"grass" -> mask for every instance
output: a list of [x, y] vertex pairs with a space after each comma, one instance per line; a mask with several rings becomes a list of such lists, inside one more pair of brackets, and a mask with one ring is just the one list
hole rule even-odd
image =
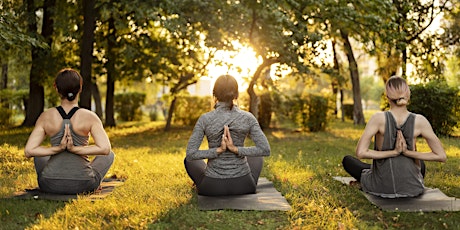
[[[266, 159], [262, 175], [271, 180], [292, 206], [292, 210], [287, 212], [235, 211], [198, 211], [197, 200], [191, 180], [187, 177], [183, 165], [186, 144], [192, 128], [175, 128], [167, 133], [162, 132], [163, 123], [145, 122], [147, 123], [127, 123], [113, 129], [107, 129], [116, 157], [115, 163], [108, 173], [127, 180], [104, 200], [90, 201], [81, 199], [67, 202], [32, 200], [0, 199], [0, 215], [1, 229], [457, 229], [460, 223], [460, 212], [412, 213], [384, 212], [372, 205], [359, 193], [357, 188], [343, 185], [333, 180], [332, 176], [347, 176], [340, 163], [343, 156], [354, 153], [354, 149], [363, 127], [353, 125], [349, 122], [333, 122], [326, 132], [310, 133], [303, 133], [285, 129], [265, 130], [272, 148], [272, 155]], [[23, 156], [23, 148], [31, 129], [11, 129], [0, 131], [0, 198], [6, 198], [16, 191], [37, 186], [32, 161]], [[442, 141], [449, 157], [446, 164], [427, 162], [426, 186], [439, 188], [448, 195], [460, 197], [460, 143], [458, 138], [443, 138]], [[429, 148], [421, 141], [417, 146], [422, 149]]]

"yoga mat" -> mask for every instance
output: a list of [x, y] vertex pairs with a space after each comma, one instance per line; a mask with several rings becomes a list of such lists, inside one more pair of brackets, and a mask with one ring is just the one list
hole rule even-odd
[[66, 201], [74, 199], [82, 199], [95, 200], [102, 199], [110, 195], [115, 188], [122, 185], [124, 181], [113, 179], [104, 179], [101, 185], [102, 189], [101, 189], [89, 194], [69, 195], [56, 194], [41, 192], [38, 188], [34, 189], [26, 189], [26, 191], [17, 192], [13, 194], [11, 198], [24, 199], [36, 199], [47, 200]]
[[[381, 209], [385, 211], [402, 212], [425, 212], [448, 211], [460, 211], [460, 199], [454, 197], [450, 197], [444, 194], [443, 192], [436, 188], [428, 188], [426, 187], [424, 191], [420, 196], [408, 198], [384, 198], [377, 196], [361, 191], [364, 196], [373, 204]], [[357, 181], [351, 177], [332, 177], [336, 180], [348, 185], [352, 182]]]
[[274, 187], [272, 182], [265, 178], [261, 176], [259, 179], [255, 194], [250, 194], [230, 196], [206, 196], [198, 195], [198, 206], [200, 210], [248, 210], [271, 211], [289, 211], [291, 208], [289, 204], [283, 196]]

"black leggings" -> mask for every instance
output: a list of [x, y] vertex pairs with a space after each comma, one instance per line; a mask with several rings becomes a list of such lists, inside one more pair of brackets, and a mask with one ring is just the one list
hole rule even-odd
[[[369, 169], [371, 168], [371, 164], [369, 164], [365, 163], [354, 157], [349, 155], [348, 155], [343, 158], [342, 163], [343, 166], [346, 172], [350, 174], [353, 177], [359, 182], [361, 177], [361, 173], [363, 169]], [[424, 161], [420, 160], [421, 172], [422, 176], [425, 177], [425, 166]]]
[[200, 195], [212, 196], [229, 195], [235, 195], [255, 193], [258, 180], [260, 174], [262, 169], [263, 163], [263, 157], [246, 157], [251, 171], [252, 172], [244, 176], [236, 178], [230, 178], [224, 179], [214, 178], [208, 177], [204, 175], [206, 167], [206, 163], [202, 160], [196, 160], [190, 161], [184, 160], [184, 164], [187, 172], [190, 177], [194, 182]]

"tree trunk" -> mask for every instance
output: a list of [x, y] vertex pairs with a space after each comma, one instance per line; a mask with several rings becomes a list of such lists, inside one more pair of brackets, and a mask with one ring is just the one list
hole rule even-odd
[[107, 81], [106, 104], [106, 119], [105, 124], [112, 127], [116, 126], [114, 115], [114, 102], [115, 80], [114, 78], [115, 74], [115, 70], [116, 54], [115, 56], [114, 51], [116, 44], [116, 30], [113, 17], [109, 19], [109, 27], [108, 29], [109, 33], [107, 38], [108, 40], [107, 54], [108, 60], [106, 64], [107, 72]]
[[[343, 95], [341, 94], [340, 94], [341, 100], [340, 98], [340, 102], [337, 102], [337, 97], [339, 92], [341, 92], [342, 87], [341, 86], [339, 78], [340, 74], [340, 68], [337, 56], [336, 46], [336, 42], [334, 38], [332, 41], [333, 59], [333, 68], [337, 75], [332, 74], [331, 85], [332, 90], [336, 103], [336, 105], [334, 109], [334, 113], [337, 118], [338, 114], [338, 107], [342, 108], [342, 104], [343, 100], [342, 99]], [[342, 114], [342, 122], [343, 120], [343, 112]]]
[[349, 62], [349, 69], [352, 82], [353, 100], [354, 103], [353, 108], [353, 119], [355, 125], [361, 124], [365, 124], [362, 106], [360, 88], [359, 75], [357, 63], [355, 59], [349, 38], [348, 33], [340, 29], [341, 36], [344, 42], [345, 52]]
[[273, 64], [278, 62], [278, 60], [276, 59], [265, 59], [264, 57], [264, 60], [262, 64], [258, 66], [258, 67], [253, 76], [250, 82], [248, 87], [247, 92], [249, 95], [250, 100], [249, 105], [249, 112], [251, 112], [258, 120], [258, 110], [260, 100], [256, 93], [255, 94], [254, 87], [258, 79], [259, 79], [262, 72], [265, 68], [269, 67]]
[[81, 44], [81, 51], [80, 55], [81, 63], [80, 71], [83, 79], [83, 85], [79, 104], [81, 108], [91, 109], [91, 97], [92, 79], [91, 75], [92, 65], [92, 58], [94, 38], [95, 20], [95, 0], [83, 0], [83, 9], [84, 19], [83, 34]]
[[[32, 59], [29, 84], [29, 96], [26, 108], [26, 114], [25, 119], [22, 124], [22, 126], [34, 126], [36, 121], [44, 109], [44, 88], [41, 81], [47, 76], [44, 72], [45, 61], [49, 59], [51, 50], [39, 48], [32, 46]], [[43, 36], [50, 48], [52, 43], [53, 25], [52, 9], [55, 5], [55, 0], [45, 0], [43, 8], [42, 36]], [[27, 0], [27, 11], [29, 15], [36, 15], [35, 0]], [[37, 22], [34, 16], [29, 23], [29, 31], [32, 33], [36, 33], [37, 29]]]
[[405, 78], [408, 76], [406, 75], [407, 69], [407, 50], [405, 46], [404, 47], [401, 51], [402, 53], [402, 77]]
[[173, 100], [172, 100], [168, 111], [168, 115], [166, 123], [164, 130], [165, 131], [169, 131], [171, 127], [172, 120], [173, 114], [174, 108], [175, 110], [175, 106], [177, 99], [177, 97], [175, 96], [173, 96]]
[[[8, 83], [8, 62], [4, 63], [2, 63], [1, 80], [0, 90], [7, 89]], [[0, 105], [4, 107], [5, 108], [9, 108], [8, 100], [5, 98], [0, 98]]]
[[345, 111], [343, 102], [344, 96], [344, 94], [343, 89], [340, 89], [340, 100], [339, 104], [340, 102], [341, 114], [342, 114], [341, 117], [341, 121], [344, 122], [345, 122]]
[[92, 93], [91, 93], [93, 97], [95, 103], [95, 107], [96, 111], [95, 112], [101, 120], [103, 115], [102, 107], [101, 98], [99, 90], [97, 84], [94, 82], [92, 85], [91, 89]]
[[111, 73], [107, 72], [107, 84], [106, 103], [106, 107], [105, 112], [106, 116], [105, 123], [106, 126], [115, 127], [116, 125], [115, 119], [114, 116], [114, 99], [115, 83]]

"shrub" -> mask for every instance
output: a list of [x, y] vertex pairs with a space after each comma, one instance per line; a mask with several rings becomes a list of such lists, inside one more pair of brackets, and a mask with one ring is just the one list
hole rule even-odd
[[343, 113], [344, 118], [345, 118], [353, 120], [353, 110], [354, 105], [352, 104], [344, 104], [342, 105], [343, 107], [343, 111], [344, 115]]
[[117, 113], [118, 111], [119, 118], [123, 121], [130, 121], [141, 120], [142, 116], [141, 105], [143, 105], [145, 100], [146, 94], [137, 92], [128, 92], [124, 93], [119, 93], [114, 96], [114, 108]]
[[190, 126], [194, 126], [198, 119], [203, 113], [211, 111], [211, 97], [209, 96], [204, 97], [196, 96], [179, 96], [177, 98], [176, 105], [174, 110], [173, 119], [174, 124]]
[[448, 86], [445, 82], [439, 81], [432, 81], [424, 85], [422, 84], [410, 86], [411, 90], [411, 96], [410, 103], [407, 108], [412, 112], [420, 114], [426, 117], [431, 124], [436, 134], [441, 135], [451, 135], [455, 128], [458, 127], [460, 106], [459, 94], [459, 90]]
[[260, 100], [258, 117], [258, 121], [262, 129], [267, 128], [269, 128], [271, 121], [273, 109], [273, 101], [270, 92], [266, 92], [261, 95], [260, 96]]
[[302, 129], [311, 131], [312, 132], [323, 131], [326, 127], [329, 115], [329, 100], [325, 97], [318, 95], [310, 94], [305, 96], [297, 95], [289, 99], [285, 104], [289, 105], [289, 111], [286, 111], [287, 116], [298, 124]]
[[0, 105], [0, 127], [2, 127], [10, 125], [12, 116], [13, 115], [13, 111], [11, 109], [2, 107], [1, 103]]
[[327, 123], [328, 114], [329, 108], [328, 103], [328, 99], [322, 96], [310, 94], [311, 95], [308, 95], [305, 108], [307, 112], [307, 117], [308, 117], [306, 125], [302, 126], [303, 127], [305, 128], [305, 126], [312, 132], [315, 132], [325, 130]]

